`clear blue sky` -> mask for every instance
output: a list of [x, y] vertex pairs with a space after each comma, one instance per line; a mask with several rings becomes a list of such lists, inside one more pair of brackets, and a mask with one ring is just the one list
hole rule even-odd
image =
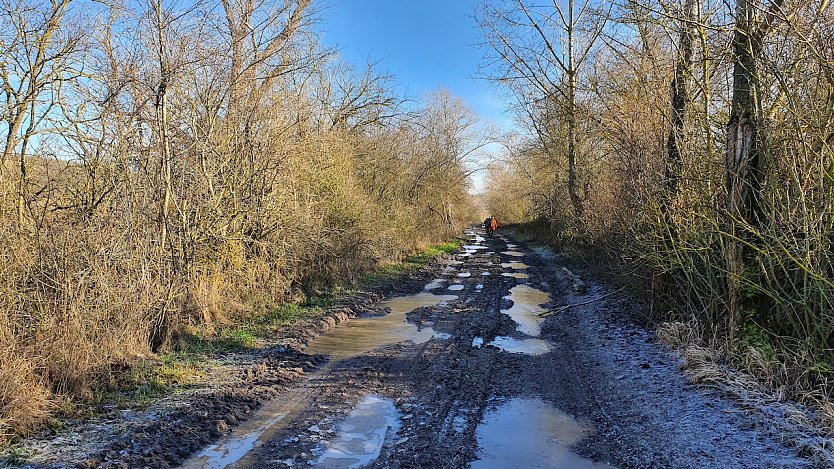
[[470, 107], [482, 117], [494, 122], [504, 129], [509, 129], [511, 120], [504, 112], [505, 108], [500, 90], [483, 80], [476, 78], [482, 54], [477, 45], [481, 41], [480, 32], [473, 16], [474, 0], [324, 0], [321, 27], [324, 44], [337, 48], [348, 61], [358, 64], [377, 61], [379, 68], [395, 76], [402, 92], [415, 99], [442, 86], [465, 100]]

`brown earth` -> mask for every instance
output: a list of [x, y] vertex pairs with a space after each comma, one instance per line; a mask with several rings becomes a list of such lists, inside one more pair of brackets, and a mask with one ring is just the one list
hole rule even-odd
[[[372, 394], [391, 398], [398, 412], [400, 429], [388, 437], [370, 468], [464, 468], [479, 457], [478, 427], [485, 415], [502, 403], [517, 397], [538, 398], [595, 430], [572, 448], [581, 457], [621, 467], [807, 467], [813, 464], [778, 442], [765, 420], [713, 391], [692, 388], [679, 370], [680, 358], [656, 342], [655, 335], [630, 321], [646, 306], [578, 271], [562, 268], [570, 263], [544, 248], [520, 245], [515, 249], [525, 256], [508, 256], [505, 238], [484, 241], [488, 249], [457, 257], [463, 263], [451, 269], [439, 262], [407, 278], [393, 282], [292, 327], [260, 350], [223, 357], [226, 375], [215, 378], [213, 385], [128, 418], [129, 423], [69, 426], [74, 439], [65, 434], [30, 444], [40, 452], [32, 461], [32, 467], [173, 467], [186, 461], [186, 467], [201, 467], [187, 457], [217, 440], [233, 444], [260, 421], [276, 420], [233, 467], [308, 467], [337, 432], [339, 424], [363, 397]], [[408, 322], [446, 334], [421, 343], [406, 341], [391, 343], [340, 361], [329, 363], [326, 356], [305, 354], [304, 349], [311, 339], [358, 316], [367, 317], [382, 314], [378, 300], [421, 291], [435, 277], [460, 280], [463, 290], [449, 292], [444, 286], [433, 292], [458, 295], [453, 301], [410, 311]], [[499, 336], [526, 338], [505, 311], [513, 305], [506, 299], [512, 287], [523, 284], [551, 294], [545, 309], [577, 304], [548, 317], [541, 325], [541, 337], [552, 350], [540, 355], [510, 353], [490, 345], [472, 346], [477, 337], [487, 344]], [[500, 274], [527, 271], [529, 279], [514, 279]], [[526, 262], [528, 269], [514, 270], [500, 263]], [[470, 277], [456, 277], [466, 271]]]

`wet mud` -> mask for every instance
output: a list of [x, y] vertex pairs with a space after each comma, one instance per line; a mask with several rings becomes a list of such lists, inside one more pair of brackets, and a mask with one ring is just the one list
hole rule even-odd
[[[641, 305], [624, 294], [611, 294], [603, 302], [582, 302], [610, 290], [573, 267], [568, 276], [562, 268], [568, 259], [501, 236], [487, 241], [481, 229], [471, 229], [461, 251], [404, 280], [377, 286], [354, 304], [341, 306], [289, 329], [265, 348], [248, 356], [230, 357], [229, 373], [237, 373], [209, 391], [183, 400], [177, 409], [150, 417], [122, 438], [109, 442], [64, 466], [45, 457], [38, 467], [74, 467], [87, 461], [87, 467], [286, 468], [329, 467], [411, 468], [596, 467], [797, 467], [812, 466], [758, 427], [756, 421], [721, 396], [691, 388], [678, 370], [679, 360], [630, 319]], [[571, 304], [583, 304], [543, 318], [540, 313]], [[588, 290], [573, 288], [580, 276]]]

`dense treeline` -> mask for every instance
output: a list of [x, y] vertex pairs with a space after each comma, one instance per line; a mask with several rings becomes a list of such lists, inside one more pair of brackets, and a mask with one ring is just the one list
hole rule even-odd
[[346, 63], [317, 43], [314, 23], [319, 14], [309, 0], [173, 2], [156, 0], [100, 3], [81, 0], [4, 0], [0, 12], [0, 87], [4, 145], [0, 167], [0, 435], [27, 431], [48, 415], [58, 395], [86, 395], [107, 384], [119, 370], [154, 351], [166, 348], [185, 327], [223, 322], [269, 310], [273, 306], [357, 277], [360, 272], [457, 232], [469, 220], [471, 204], [467, 190], [468, 161], [484, 141], [475, 118], [462, 101], [441, 90], [413, 106], [394, 93], [390, 76]]
[[759, 375], [790, 391], [814, 388], [834, 377], [834, 259], [831, 248], [834, 237], [834, 181], [832, 172], [834, 133], [834, 13], [827, 0], [738, 0], [732, 3], [709, 0], [630, 0], [615, 2], [509, 0], [481, 3], [478, 16], [490, 53], [485, 71], [516, 98], [518, 120], [527, 132], [517, 139], [506, 162], [492, 169], [488, 204], [497, 217], [516, 222], [539, 221], [557, 238], [607, 250], [644, 274], [653, 296], [653, 312], [660, 318], [696, 323], [705, 340], [760, 371]]

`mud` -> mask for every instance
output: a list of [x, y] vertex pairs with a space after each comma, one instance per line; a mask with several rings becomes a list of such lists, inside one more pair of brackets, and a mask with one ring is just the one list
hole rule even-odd
[[[538, 313], [614, 291], [573, 266], [569, 276], [562, 268], [568, 261], [558, 254], [518, 242], [508, 245], [506, 236], [486, 241], [480, 229], [469, 232], [470, 247], [410, 278], [375, 287], [370, 294], [292, 328], [251, 354], [225, 358], [227, 377], [172, 406], [156, 405], [157, 413], [144, 413], [127, 435], [98, 445], [77, 445], [70, 453], [41, 443], [38, 466], [61, 467], [57, 454], [71, 455], [70, 467], [86, 462], [88, 467], [172, 467], [190, 458], [184, 467], [351, 467], [392, 468], [535, 467], [798, 467], [812, 465], [770, 435], [756, 418], [722, 395], [689, 387], [678, 369], [679, 358], [655, 342], [653, 335], [630, 320], [644, 307], [623, 292], [540, 319]], [[574, 288], [578, 279], [588, 288]]]

